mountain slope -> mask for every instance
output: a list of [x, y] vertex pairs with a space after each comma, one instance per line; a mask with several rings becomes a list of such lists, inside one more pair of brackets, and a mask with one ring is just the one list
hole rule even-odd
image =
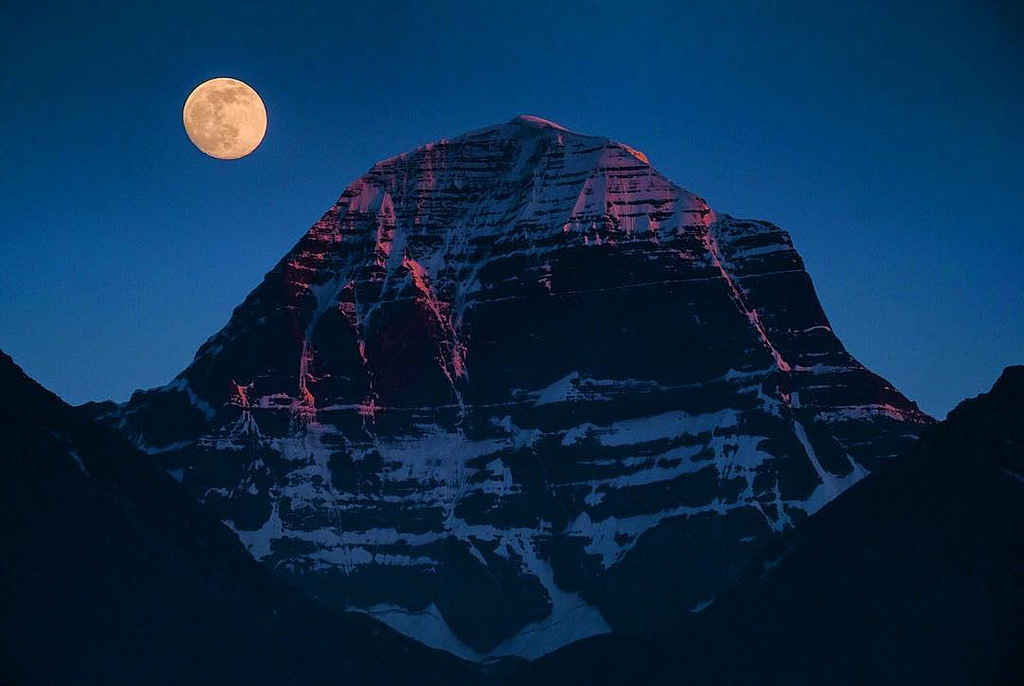
[[450, 656], [423, 648], [366, 618], [333, 614], [296, 595], [254, 563], [233, 535], [155, 465], [112, 432], [82, 419], [76, 412], [25, 376], [6, 355], [0, 354], [0, 543], [0, 684], [201, 684], [468, 683], [470, 671]]
[[989, 393], [964, 402], [901, 459], [865, 479], [772, 546], [742, 585], [695, 617], [679, 606], [677, 630], [643, 641], [598, 636], [540, 660], [509, 683], [659, 683], [683, 678], [705, 684], [781, 684], [804, 683], [855, 684], [1018, 684], [1024, 661], [1019, 649], [1024, 635], [1024, 367], [1008, 368]]
[[137, 393], [127, 405], [90, 408], [156, 458], [243, 541], [253, 556], [326, 604], [368, 612], [413, 637], [471, 659], [512, 654], [532, 658], [580, 638], [609, 631], [640, 632], [672, 619], [664, 608], [705, 603], [730, 585], [769, 539], [802, 520], [911, 443], [930, 420], [889, 384], [860, 365], [835, 337], [788, 234], [766, 222], [733, 219], [661, 176], [640, 151], [605, 138], [581, 135], [536, 117], [521, 117], [380, 162], [353, 184], [253, 291], [178, 377], [162, 388]]

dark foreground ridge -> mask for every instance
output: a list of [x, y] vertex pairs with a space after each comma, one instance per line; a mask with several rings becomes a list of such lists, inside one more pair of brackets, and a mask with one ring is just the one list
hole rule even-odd
[[694, 617], [680, 611], [677, 629], [642, 641], [609, 636], [589, 639], [541, 659], [509, 682], [520, 684], [604, 684], [633, 683], [764, 684], [1015, 684], [1024, 670], [1024, 510], [1024, 366], [1007, 368], [989, 393], [965, 401], [902, 458], [863, 480], [791, 533], [774, 542], [741, 585]]
[[132, 685], [147, 684], [466, 684], [469, 671], [458, 659], [420, 646], [367, 617], [334, 614], [290, 591], [253, 561], [234, 536], [150, 460], [109, 430], [86, 421], [54, 395], [39, 387], [0, 351], [0, 641], [0, 685], [17, 686], [60, 684]]

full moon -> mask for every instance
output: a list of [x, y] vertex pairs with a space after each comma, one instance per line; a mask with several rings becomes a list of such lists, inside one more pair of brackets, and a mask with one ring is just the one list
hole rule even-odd
[[209, 80], [196, 87], [187, 98], [183, 110], [184, 127], [192, 143], [205, 154], [218, 159], [237, 159], [252, 153], [260, 144], [267, 129], [267, 116], [265, 106], [256, 91], [244, 82], [235, 79], [222, 77]]

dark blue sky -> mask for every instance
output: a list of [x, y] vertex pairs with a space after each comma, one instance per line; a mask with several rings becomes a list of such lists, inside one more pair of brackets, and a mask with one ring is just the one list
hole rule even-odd
[[[0, 344], [33, 376], [72, 402], [128, 396], [133, 389], [163, 384], [188, 364], [198, 345], [227, 321], [232, 309], [345, 188], [377, 160], [439, 138], [532, 112], [582, 132], [606, 135], [643, 150], [657, 168], [725, 213], [771, 220], [791, 231], [836, 330], [852, 353], [934, 414], [944, 415], [958, 400], [986, 389], [1004, 365], [1024, 362], [1024, 224], [1021, 220], [1024, 92], [1024, 21], [1014, 2], [604, 2], [281, 3], [46, 3], [0, 0]], [[194, 85], [213, 76], [239, 77], [260, 91], [269, 112], [265, 143], [251, 157], [230, 163], [207, 158], [192, 147], [181, 126], [181, 104]]]

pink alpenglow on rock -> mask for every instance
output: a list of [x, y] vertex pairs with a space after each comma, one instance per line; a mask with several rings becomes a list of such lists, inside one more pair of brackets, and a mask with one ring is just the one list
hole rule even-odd
[[603, 137], [577, 134], [539, 117], [523, 116], [381, 161], [348, 188], [269, 273], [171, 384], [135, 396], [107, 418], [181, 477], [194, 496], [231, 526], [255, 558], [325, 604], [368, 613], [423, 642], [475, 660], [507, 654], [533, 658], [598, 632], [641, 633], [673, 621], [673, 607], [702, 607], [730, 586], [768, 540], [800, 522], [914, 441], [929, 419], [887, 382], [858, 363], [835, 337], [789, 234], [765, 221], [734, 219], [664, 177], [634, 148]]

